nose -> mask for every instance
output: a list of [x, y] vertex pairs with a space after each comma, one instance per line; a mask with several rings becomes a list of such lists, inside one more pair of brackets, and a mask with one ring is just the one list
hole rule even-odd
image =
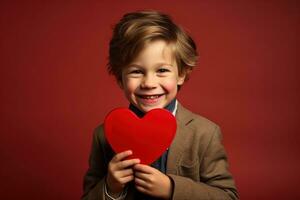
[[146, 74], [148, 75], [144, 76], [140, 86], [141, 86], [142, 89], [151, 89], [156, 88], [157, 82], [156, 78], [152, 75]]

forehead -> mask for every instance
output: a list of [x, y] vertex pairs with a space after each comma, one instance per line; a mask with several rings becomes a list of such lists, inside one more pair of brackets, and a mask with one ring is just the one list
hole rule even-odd
[[142, 50], [136, 56], [131, 63], [132, 64], [141, 64], [145, 65], [149, 64], [149, 65], [157, 63], [157, 62], [164, 63], [174, 64], [175, 59], [174, 58], [174, 54], [172, 50], [172, 45], [163, 40], [155, 40], [146, 44]]

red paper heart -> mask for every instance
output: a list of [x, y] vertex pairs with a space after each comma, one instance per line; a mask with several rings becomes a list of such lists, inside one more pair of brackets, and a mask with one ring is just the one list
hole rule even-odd
[[142, 118], [137, 117], [132, 111], [126, 108], [118, 108], [110, 112], [106, 117], [104, 123], [104, 128], [105, 136], [112, 148], [116, 153], [122, 152], [126, 150], [133, 150], [133, 155], [127, 158], [139, 158], [143, 164], [151, 164], [163, 154], [170, 145], [175, 135], [176, 131], [176, 120], [174, 116], [168, 111], [164, 109], [154, 109], [150, 111]]

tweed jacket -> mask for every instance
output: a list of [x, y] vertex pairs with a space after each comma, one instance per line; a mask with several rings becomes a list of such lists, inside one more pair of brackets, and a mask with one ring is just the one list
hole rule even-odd
[[[173, 184], [173, 189], [172, 200], [233, 200], [238, 199], [238, 195], [233, 178], [228, 169], [228, 165], [226, 153], [221, 142], [221, 132], [219, 126], [205, 118], [195, 114], [186, 109], [179, 103], [176, 113], [177, 129], [175, 137], [169, 149], [167, 161], [167, 174], [170, 178]], [[84, 178], [84, 192], [82, 196], [82, 200], [105, 200], [105, 194], [103, 190], [106, 176], [108, 163], [114, 154], [110, 146], [105, 141], [103, 130], [103, 125], [99, 125], [94, 131], [92, 147], [89, 162], [89, 168]], [[134, 200], [135, 189], [133, 184], [129, 184], [126, 200]]]

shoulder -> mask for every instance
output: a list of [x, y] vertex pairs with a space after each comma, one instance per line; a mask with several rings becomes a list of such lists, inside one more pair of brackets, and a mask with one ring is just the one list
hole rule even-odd
[[181, 124], [185, 126], [187, 126], [192, 129], [201, 129], [204, 131], [213, 131], [217, 129], [219, 129], [219, 125], [216, 123], [210, 120], [205, 117], [195, 113], [189, 110], [180, 104], [178, 104], [177, 112], [176, 115], [177, 121]]
[[104, 126], [102, 122], [101, 124], [100, 124], [94, 129], [93, 134], [93, 139], [94, 143], [98, 144], [98, 146], [101, 142], [101, 144], [106, 143], [105, 139], [104, 130]]
[[177, 126], [179, 126], [182, 133], [186, 139], [190, 141], [190, 143], [196, 143], [198, 142], [205, 146], [213, 140], [217, 140], [221, 142], [222, 138], [221, 130], [218, 124], [206, 118], [187, 109], [183, 106], [180, 104], [178, 104], [177, 113], [176, 111]]
[[111, 160], [114, 154], [114, 150], [113, 152], [112, 148], [107, 141], [105, 137], [104, 130], [104, 126], [103, 124], [99, 124], [94, 130], [93, 139], [94, 147], [96, 148], [100, 148], [105, 156], [104, 157], [104, 161], [107, 165], [110, 158]]
[[104, 125], [102, 122], [101, 124], [97, 124], [99, 125], [94, 129], [94, 133], [97, 134], [103, 133]]

